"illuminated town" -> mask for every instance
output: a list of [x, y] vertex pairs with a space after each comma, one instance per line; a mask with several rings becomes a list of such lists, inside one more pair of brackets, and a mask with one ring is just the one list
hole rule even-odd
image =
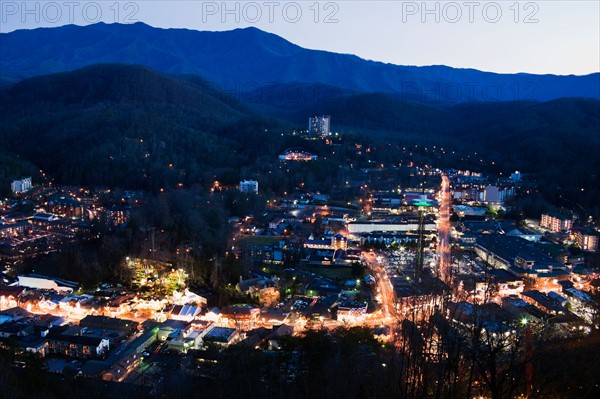
[[[105, 282], [94, 287], [52, 276], [43, 271], [20, 272], [28, 261], [63, 250], [73, 241], [98, 239], [99, 232], [125, 228], [146, 200], [142, 192], [114, 193], [108, 190], [56, 186], [50, 182], [31, 185], [31, 178], [12, 181], [13, 198], [2, 202], [2, 251], [5, 268], [0, 294], [0, 332], [22, 351], [46, 358], [57, 371], [73, 366], [81, 376], [153, 386], [152, 374], [161, 370], [153, 360], [158, 353], [178, 359], [190, 359], [190, 373], [214, 366], [204, 364], [212, 346], [248, 345], [258, 350], [277, 351], [288, 336], [301, 336], [313, 329], [337, 330], [358, 327], [370, 328], [379, 343], [399, 347], [411, 340], [402, 330], [408, 325], [424, 326], [437, 314], [458, 333], [467, 335], [475, 326], [492, 335], [519, 335], [531, 329], [543, 328], [556, 337], [586, 337], [599, 328], [596, 296], [600, 277], [585, 267], [585, 253], [597, 253], [599, 231], [565, 214], [543, 214], [540, 220], [526, 219], [520, 224], [501, 216], [514, 196], [529, 188], [518, 171], [507, 177], [485, 175], [478, 172], [415, 166], [411, 161], [408, 165], [374, 165], [370, 168], [348, 167], [348, 178], [333, 194], [304, 191], [302, 181], [288, 195], [270, 198], [263, 212], [229, 220], [231, 231], [226, 258], [213, 264], [213, 275], [228, 262], [236, 262], [246, 270], [212, 287], [194, 284], [193, 248], [184, 246], [169, 254], [156, 248], [156, 231], [149, 232], [143, 257], [118, 259], [122, 285]], [[215, 182], [211, 196], [229, 190], [255, 196], [260, 194], [258, 181], [245, 180], [236, 187], [225, 187]], [[285, 168], [298, 157], [279, 157], [277, 168]], [[363, 147], [358, 143], [351, 148], [362, 153]], [[18, 210], [27, 202], [29, 211]], [[404, 179], [414, 185], [397, 184]], [[324, 144], [332, 152], [337, 147]], [[574, 254], [570, 247], [582, 249]]]
[[[17, 30], [0, 35], [0, 398], [38, 398], [324, 398], [547, 399], [600, 397], [600, 222], [598, 170], [600, 119], [600, 75], [497, 74], [442, 66], [407, 67], [301, 47], [252, 26], [226, 31], [157, 28], [141, 23], [96, 23]], [[477, 88], [442, 99], [437, 87], [460, 87], [478, 78]], [[506, 94], [507, 88], [537, 88], [530, 99]], [[4, 20], [21, 12], [17, 2], [1, 6]], [[206, 2], [203, 9], [212, 17], [222, 6]], [[490, 99], [491, 87], [498, 90], [498, 98]], [[241, 5], [231, 1], [231, 14]]]

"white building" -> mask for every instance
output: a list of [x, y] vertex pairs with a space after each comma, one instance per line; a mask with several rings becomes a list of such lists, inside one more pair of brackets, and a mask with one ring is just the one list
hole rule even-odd
[[515, 193], [514, 187], [501, 187], [490, 185], [485, 188], [483, 192], [483, 202], [490, 204], [494, 204], [501, 205], [508, 199], [514, 197]]
[[246, 193], [251, 193], [258, 194], [258, 181], [252, 180], [245, 180], [240, 182], [239, 187], [240, 191]]
[[[347, 229], [350, 234], [356, 234], [378, 232], [416, 232], [419, 228], [419, 221], [398, 222], [372, 221], [357, 221], [355, 222], [351, 222], [347, 224]], [[425, 231], [435, 231], [437, 227], [435, 223], [431, 222], [426, 222], [423, 227]]]
[[37, 289], [53, 290], [57, 292], [67, 293], [71, 293], [77, 288], [77, 284], [56, 279], [49, 278], [44, 276], [32, 275], [18, 275], [18, 286], [30, 288]]
[[11, 184], [11, 189], [14, 194], [18, 194], [24, 192], [32, 188], [32, 182], [31, 177], [26, 177], [28, 178], [23, 178], [19, 180], [14, 180]]
[[309, 118], [308, 131], [311, 134], [322, 136], [330, 135], [330, 116], [315, 116]]

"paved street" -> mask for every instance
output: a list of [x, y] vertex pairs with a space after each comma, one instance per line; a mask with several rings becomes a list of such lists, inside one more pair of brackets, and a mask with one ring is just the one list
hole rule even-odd
[[447, 176], [443, 174], [440, 194], [439, 203], [438, 228], [438, 243], [437, 250], [438, 254], [439, 274], [440, 279], [445, 282], [450, 278], [451, 257], [450, 244], [450, 237], [451, 227], [449, 218], [450, 218], [451, 201], [449, 180]]

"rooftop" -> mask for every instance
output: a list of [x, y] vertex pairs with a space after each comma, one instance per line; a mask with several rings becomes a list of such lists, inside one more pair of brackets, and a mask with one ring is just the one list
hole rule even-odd
[[218, 327], [214, 327], [210, 329], [204, 337], [204, 339], [219, 342], [228, 342], [232, 336], [236, 331], [234, 328]]

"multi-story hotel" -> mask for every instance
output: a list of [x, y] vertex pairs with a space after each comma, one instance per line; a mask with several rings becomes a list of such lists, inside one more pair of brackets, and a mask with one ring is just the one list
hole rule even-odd
[[554, 213], [546, 213], [541, 216], [540, 226], [548, 229], [554, 232], [569, 231], [572, 229], [573, 221], [569, 215]]
[[597, 252], [599, 246], [600, 232], [590, 228], [580, 228], [576, 233], [576, 240], [578, 245], [583, 251], [590, 252]]

